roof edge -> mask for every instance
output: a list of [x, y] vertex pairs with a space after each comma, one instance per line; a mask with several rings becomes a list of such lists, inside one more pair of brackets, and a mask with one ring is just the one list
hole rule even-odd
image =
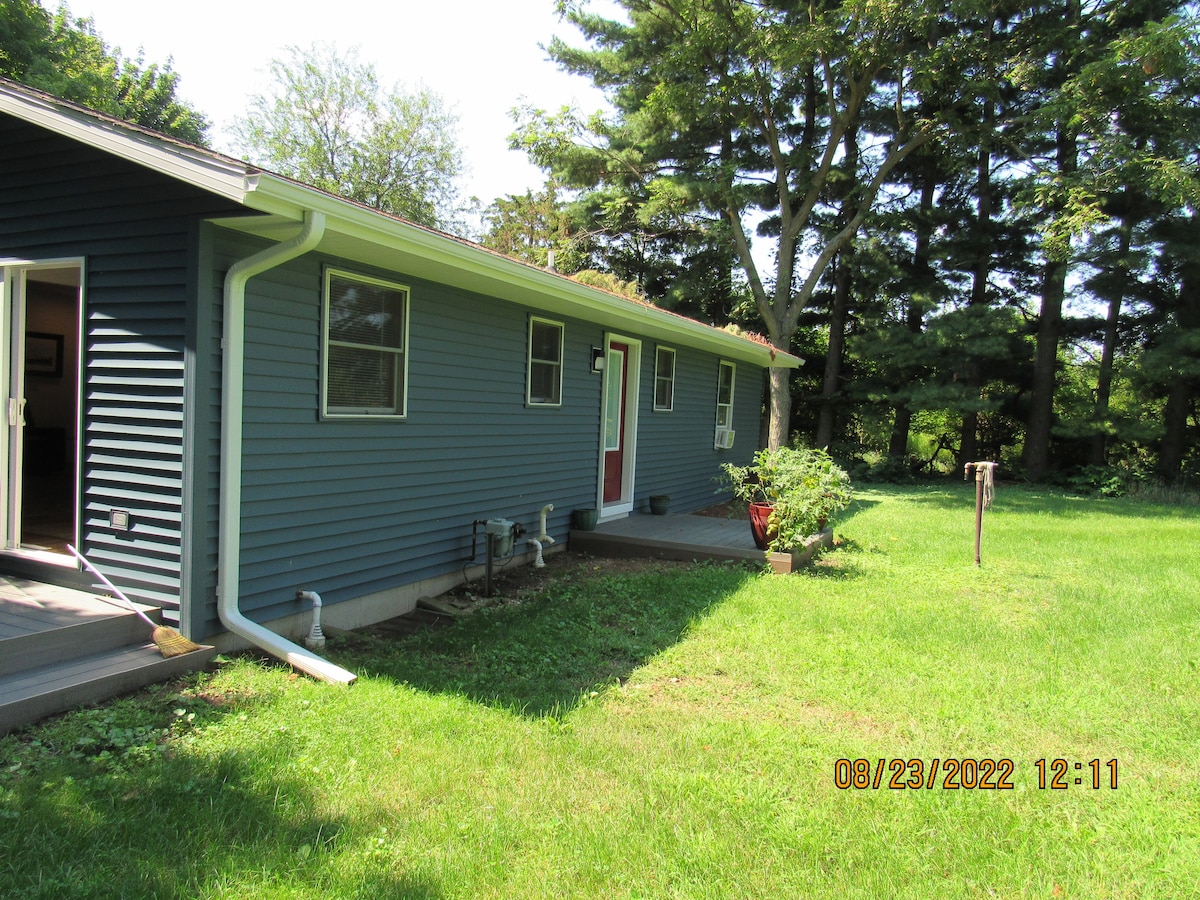
[[797, 368], [802, 360], [774, 347], [673, 312], [583, 284], [565, 276], [504, 255], [480, 245], [383, 212], [259, 168], [245, 162], [106, 115], [0, 77], [0, 110], [51, 132], [94, 147], [232, 201], [248, 209], [301, 223], [307, 210], [325, 213], [329, 229], [367, 242], [409, 253], [488, 279], [555, 299], [581, 317], [594, 314], [625, 327], [683, 336], [711, 351], [768, 367]]
[[767, 344], [647, 303], [640, 302], [584, 284], [566, 276], [499, 253], [469, 241], [395, 217], [264, 171], [248, 191], [245, 204], [258, 211], [300, 221], [306, 208], [325, 213], [329, 221], [327, 228], [370, 242], [420, 254], [425, 258], [461, 268], [490, 279], [526, 288], [542, 294], [553, 293], [570, 302], [581, 315], [592, 310], [635, 323], [687, 334], [694, 340], [767, 367], [798, 368], [803, 360]]
[[193, 184], [203, 189], [239, 203], [244, 203], [249, 181], [257, 170], [243, 162], [103, 114], [7, 79], [0, 78], [0, 110], [52, 132], [93, 146], [128, 159], [167, 176]]

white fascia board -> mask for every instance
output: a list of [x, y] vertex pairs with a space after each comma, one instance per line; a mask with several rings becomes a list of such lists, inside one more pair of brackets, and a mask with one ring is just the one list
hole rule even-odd
[[[461, 286], [554, 313], [592, 321], [617, 330], [630, 330], [655, 339], [676, 341], [766, 367], [798, 368], [801, 359], [748, 339], [650, 305], [642, 304], [582, 284], [566, 277], [498, 254], [471, 243], [414, 225], [264, 172], [250, 184], [244, 204], [251, 209], [300, 222], [306, 209], [324, 212], [328, 219], [327, 238], [336, 234], [397, 252], [440, 270], [437, 280], [448, 280]], [[243, 220], [244, 227], [253, 228], [253, 220]], [[412, 271], [415, 276], [428, 277], [423, 271]]]
[[236, 160], [205, 152], [189, 145], [159, 138], [125, 124], [54, 102], [42, 96], [0, 86], [0, 111], [83, 144], [88, 145], [237, 202], [243, 202], [254, 170]]

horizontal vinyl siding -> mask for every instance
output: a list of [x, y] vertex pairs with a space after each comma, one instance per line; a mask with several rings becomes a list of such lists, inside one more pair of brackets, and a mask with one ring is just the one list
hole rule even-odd
[[676, 363], [673, 410], [653, 411], [655, 346], [649, 343], [643, 350], [635, 510], [648, 511], [648, 496], [662, 494], [671, 496], [671, 512], [684, 512], [702, 508], [722, 499], [715, 479], [723, 462], [747, 463], [757, 447], [762, 401], [763, 369], [744, 363], [736, 363], [734, 408], [735, 444], [731, 450], [714, 450], [717, 380], [720, 357], [676, 346]]
[[[181, 590], [185, 463], [184, 442], [190, 245], [197, 220], [204, 215], [234, 212], [230, 205], [114, 157], [0, 115], [0, 255], [42, 259], [82, 257], [84, 261], [83, 410], [81, 515], [84, 553], [132, 598], [164, 607], [166, 620], [177, 624]], [[130, 532], [118, 535], [109, 528], [109, 511], [128, 509], [134, 525]]]
[[[316, 590], [328, 604], [461, 570], [472, 556], [472, 521], [503, 516], [536, 531], [541, 506], [555, 504], [548, 528], [557, 541], [565, 541], [572, 509], [595, 504], [601, 381], [590, 370], [590, 348], [601, 343], [602, 329], [590, 323], [565, 320], [563, 405], [556, 408], [525, 408], [528, 309], [451, 288], [312, 254], [250, 280], [247, 293], [247, 335], [243, 458], [241, 608], [261, 622], [297, 611], [296, 589]], [[323, 262], [350, 272], [396, 281], [410, 287], [408, 407], [406, 420], [319, 419], [320, 309]], [[220, 270], [259, 248], [214, 229], [215, 267]], [[216, 534], [216, 495], [209, 492], [210, 530]], [[211, 445], [210, 473], [216, 478], [219, 447]], [[483, 562], [483, 535], [479, 532], [474, 560]], [[216, 568], [216, 547], [210, 541], [208, 564]], [[214, 373], [219, 367], [219, 345], [212, 343]]]

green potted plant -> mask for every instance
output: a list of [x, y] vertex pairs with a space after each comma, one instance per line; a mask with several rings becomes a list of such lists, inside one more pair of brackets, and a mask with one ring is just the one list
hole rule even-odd
[[823, 450], [792, 447], [781, 447], [774, 450], [758, 450], [749, 466], [740, 466], [728, 462], [722, 466], [724, 486], [739, 499], [749, 504], [752, 530], [757, 545], [764, 550], [785, 551], [802, 546], [805, 539], [821, 530], [832, 515], [848, 506], [852, 497], [849, 475]]

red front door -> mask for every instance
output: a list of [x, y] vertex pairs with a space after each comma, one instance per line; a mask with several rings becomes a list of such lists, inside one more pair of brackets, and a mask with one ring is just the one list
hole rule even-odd
[[629, 349], [628, 344], [610, 342], [605, 365], [606, 391], [605, 395], [604, 468], [603, 500], [606, 504], [622, 501], [624, 474], [626, 391]]

